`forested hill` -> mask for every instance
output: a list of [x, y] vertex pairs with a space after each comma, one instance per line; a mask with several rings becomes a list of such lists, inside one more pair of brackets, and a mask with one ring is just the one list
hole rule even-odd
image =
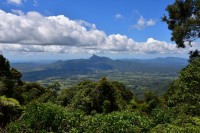
[[157, 73], [155, 72], [164, 73], [168, 73], [177, 74], [180, 70], [186, 66], [188, 62], [187, 59], [174, 57], [160, 58], [146, 60], [132, 59], [114, 60], [107, 57], [100, 57], [96, 55], [92, 55], [89, 59], [78, 59], [63, 61], [57, 61], [49, 64], [49, 63], [45, 64], [41, 63], [13, 63], [12, 65], [23, 73], [23, 79], [28, 80], [37, 80], [44, 79], [51, 76], [69, 76], [79, 74], [87, 74], [105, 72], [107, 71], [112, 72], [140, 72]]

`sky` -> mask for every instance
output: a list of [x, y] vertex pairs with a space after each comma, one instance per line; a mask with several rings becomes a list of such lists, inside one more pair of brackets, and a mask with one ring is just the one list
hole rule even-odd
[[107, 56], [114, 59], [121, 58], [150, 58], [172, 56], [183, 57], [187, 57], [190, 50], [198, 49], [199, 47], [198, 42], [194, 42], [193, 47], [188, 47], [184, 49], [178, 49], [174, 43], [170, 41], [171, 33], [167, 28], [167, 24], [161, 21], [162, 16], [167, 13], [165, 10], [168, 4], [172, 4], [175, 0], [1, 0], [0, 5], [0, 52], [10, 60], [25, 60], [62, 59], [87, 58], [94, 54], [101, 56]]

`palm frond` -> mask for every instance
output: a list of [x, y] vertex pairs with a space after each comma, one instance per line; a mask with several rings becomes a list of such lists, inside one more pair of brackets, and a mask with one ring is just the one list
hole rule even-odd
[[20, 107], [20, 105], [18, 101], [16, 99], [12, 98], [8, 98], [5, 96], [0, 96], [0, 105], [3, 106], [17, 107]]

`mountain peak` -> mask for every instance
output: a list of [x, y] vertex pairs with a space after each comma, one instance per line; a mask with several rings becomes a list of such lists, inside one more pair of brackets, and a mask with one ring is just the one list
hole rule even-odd
[[95, 58], [101, 58], [95, 54], [93, 54], [90, 58], [90, 59]]
[[92, 60], [99, 61], [112, 60], [110, 58], [106, 57], [102, 57], [98, 56], [95, 54], [94, 54], [88, 59]]

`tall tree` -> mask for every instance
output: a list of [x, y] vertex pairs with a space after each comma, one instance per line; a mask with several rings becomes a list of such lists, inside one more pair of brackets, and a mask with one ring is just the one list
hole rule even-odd
[[186, 46], [185, 42], [189, 42], [188, 43], [191, 47], [191, 42], [199, 38], [200, 38], [200, 0], [176, 0], [172, 5], [168, 5], [166, 9], [168, 12], [168, 16], [164, 15], [162, 19], [162, 20], [168, 24], [168, 28], [172, 31], [172, 35], [171, 40], [175, 42], [177, 44], [177, 48], [178, 47], [184, 48]]
[[11, 76], [10, 70], [10, 66], [9, 61], [5, 58], [4, 57], [1, 53], [0, 56], [0, 77], [4, 76], [9, 77]]

